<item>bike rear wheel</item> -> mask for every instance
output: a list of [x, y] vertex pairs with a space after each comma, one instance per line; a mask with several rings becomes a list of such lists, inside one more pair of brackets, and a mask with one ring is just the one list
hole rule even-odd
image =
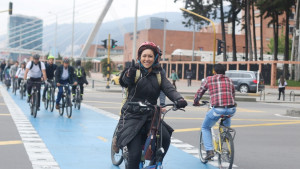
[[234, 146], [233, 139], [230, 133], [225, 133], [227, 134], [221, 134], [221, 145], [222, 149], [220, 154], [218, 156], [218, 160], [219, 168], [222, 169], [232, 169], [233, 162], [234, 158]]
[[15, 80], [14, 83], [14, 87], [13, 92], [15, 96], [16, 94], [18, 84], [18, 80]]
[[77, 109], [80, 110], [81, 104], [80, 92], [81, 91], [77, 90], [76, 99], [77, 105]]
[[199, 143], [199, 153], [200, 161], [205, 164], [205, 163], [209, 162], [203, 158], [207, 157], [206, 156], [206, 151], [204, 146], [203, 137], [202, 131], [200, 132]]
[[[114, 152], [113, 147], [113, 139], [112, 139], [111, 148], [111, 158], [113, 165], [118, 166], [123, 162], [123, 152], [121, 148], [119, 151], [119, 153]], [[114, 138], [116, 136], [117, 126], [114, 132], [113, 137], [111, 138]]]

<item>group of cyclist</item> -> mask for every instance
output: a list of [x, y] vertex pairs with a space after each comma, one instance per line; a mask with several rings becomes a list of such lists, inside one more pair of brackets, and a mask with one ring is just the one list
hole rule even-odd
[[[119, 81], [121, 86], [127, 89], [127, 97], [121, 109], [121, 115], [117, 126], [116, 135], [113, 139], [113, 149], [117, 154], [119, 149], [126, 146], [128, 150], [128, 159], [127, 168], [132, 169], [138, 169], [142, 151], [141, 147], [145, 141], [151, 126], [151, 122], [153, 114], [150, 109], [140, 109], [133, 105], [127, 104], [130, 102], [147, 102], [153, 105], [157, 105], [157, 100], [162, 92], [174, 103], [177, 109], [184, 108], [188, 105], [186, 100], [177, 92], [175, 88], [167, 78], [165, 73], [159, 63], [161, 52], [158, 46], [151, 42], [142, 43], [137, 52], [137, 63], [133, 63], [130, 68], [125, 68], [121, 74]], [[233, 116], [236, 110], [235, 95], [235, 90], [232, 82], [229, 78], [225, 76], [225, 67], [217, 63], [214, 67], [215, 75], [207, 77], [203, 82], [194, 99], [194, 106], [199, 106], [199, 102], [205, 92], [209, 90], [211, 106], [211, 110], [207, 113], [204, 121], [202, 127], [204, 145], [207, 152], [206, 160], [208, 160], [214, 157], [212, 141], [211, 128], [218, 120], [223, 115], [229, 115]], [[48, 63], [39, 62], [39, 55], [33, 55], [33, 61], [26, 63], [22, 63], [20, 68], [16, 72], [16, 76], [20, 79], [30, 77], [27, 82], [28, 102], [30, 98], [32, 86], [36, 82], [46, 81], [51, 82], [46, 84], [43, 93], [43, 102], [45, 99], [45, 94], [49, 85], [54, 85], [58, 87], [58, 92], [56, 102], [56, 109], [59, 109], [59, 103], [61, 99], [63, 91], [62, 85], [67, 84], [73, 84], [72, 93], [74, 97], [75, 91], [75, 86], [80, 84], [81, 94], [81, 99], [83, 94], [83, 83], [88, 84], [85, 72], [81, 65], [81, 61], [77, 59], [75, 69], [70, 64], [70, 60], [65, 58], [62, 65], [57, 66], [53, 63], [54, 57], [48, 56]], [[162, 146], [164, 150], [163, 156], [160, 160], [161, 163], [168, 149], [171, 141], [171, 137], [173, 130], [167, 123], [163, 122], [161, 128], [162, 138]], [[227, 126], [230, 126], [230, 117], [223, 123]], [[2, 64], [0, 65], [1, 72], [7, 71], [2, 69]], [[14, 66], [18, 66], [17, 62]], [[40, 92], [40, 84], [38, 88]]]
[[5, 84], [9, 85], [17, 80], [18, 84], [17, 90], [20, 86], [23, 79], [25, 81], [24, 85], [25, 93], [27, 89], [28, 96], [27, 101], [28, 102], [30, 101], [32, 88], [34, 85], [37, 89], [38, 93], [38, 111], [40, 108], [40, 103], [41, 93], [40, 93], [42, 82], [44, 85], [44, 89], [42, 95], [42, 101], [45, 102], [46, 100], [46, 93], [50, 85], [58, 88], [58, 92], [56, 102], [56, 109], [60, 108], [59, 104], [62, 96], [62, 84], [68, 84], [72, 85], [72, 89], [73, 101], [74, 101], [76, 85], [80, 85], [81, 93], [81, 101], [83, 98], [83, 94], [84, 84], [88, 84], [85, 71], [83, 67], [81, 67], [81, 60], [76, 60], [75, 64], [75, 68], [70, 65], [70, 58], [63, 58], [63, 65], [57, 66], [54, 62], [55, 56], [49, 55], [45, 63], [40, 60], [40, 55], [36, 54], [32, 56], [31, 60], [26, 63], [25, 61], [21, 63], [20, 68], [18, 61], [7, 63], [4, 61], [1, 62], [0, 69], [1, 70], [0, 75], [2, 80], [6, 80]]
[[[128, 91], [128, 95], [121, 109], [121, 115], [118, 123], [115, 137], [113, 138], [112, 147], [114, 152], [118, 153], [120, 148], [124, 148], [126, 146], [128, 150], [128, 155], [127, 168], [132, 169], [138, 169], [142, 151], [141, 147], [145, 142], [151, 126], [151, 119], [154, 113], [146, 109], [139, 109], [135, 106], [128, 103], [133, 102], [148, 102], [156, 106], [161, 91], [173, 102], [177, 108], [184, 108], [188, 105], [186, 101], [176, 90], [176, 89], [166, 77], [165, 70], [164, 72], [159, 63], [161, 52], [158, 46], [157, 46], [152, 42], [143, 42], [137, 52], [137, 63], [126, 69], [121, 73], [119, 81], [121, 86], [127, 88]], [[214, 66], [215, 76], [210, 76], [204, 80], [194, 99], [194, 106], [199, 106], [201, 102], [199, 102], [205, 92], [209, 89], [211, 98], [211, 105], [212, 109], [206, 114], [206, 117], [202, 126], [204, 139], [204, 145], [207, 152], [206, 160], [209, 160], [214, 157], [214, 153], [212, 143], [211, 127], [215, 124], [222, 115], [229, 115], [233, 116], [236, 110], [234, 85], [231, 80], [227, 77], [225, 75], [226, 68], [221, 64], [217, 64]], [[172, 133], [174, 131], [167, 123], [163, 122], [161, 131], [163, 140], [162, 141], [162, 146], [165, 152], [160, 160], [161, 164], [169, 146]], [[223, 123], [227, 126], [230, 126], [230, 117]]]

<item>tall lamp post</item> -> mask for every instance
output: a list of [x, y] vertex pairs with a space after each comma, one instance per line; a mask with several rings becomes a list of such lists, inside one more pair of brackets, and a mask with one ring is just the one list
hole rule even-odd
[[166, 22], [169, 22], [166, 18], [165, 16], [164, 20], [160, 20], [163, 22], [164, 26], [163, 42], [163, 61], [165, 61], [165, 57], [166, 47]]
[[51, 14], [55, 15], [56, 18], [55, 29], [54, 44], [54, 56], [56, 59], [57, 48], [56, 43], [57, 45], [57, 30], [58, 16], [57, 14], [50, 11], [49, 14]]

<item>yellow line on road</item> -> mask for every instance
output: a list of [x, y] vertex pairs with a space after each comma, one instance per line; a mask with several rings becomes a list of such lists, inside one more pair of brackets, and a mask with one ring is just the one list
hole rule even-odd
[[[300, 122], [298, 121], [294, 121], [296, 122], [292, 122], [278, 123], [269, 123], [257, 124], [241, 125], [233, 125], [230, 127], [235, 128], [251, 127], [269, 126], [273, 126], [284, 125], [299, 124], [300, 124]], [[189, 128], [185, 129], [175, 129], [174, 133], [175, 132], [185, 132], [196, 131], [200, 131], [201, 128]], [[216, 128], [215, 126], [214, 128]]]
[[104, 142], [105, 142], [109, 141], [105, 138], [100, 136], [96, 137]]
[[0, 105], [2, 105], [6, 106], [7, 105], [3, 102], [1, 102]]
[[18, 140], [14, 140], [16, 141], [0, 141], [0, 146], [3, 145], [9, 145], [22, 144], [22, 141]]
[[[272, 121], [277, 122], [275, 121], [280, 122], [300, 122], [300, 120], [285, 120], [269, 119], [235, 119], [233, 116], [232, 120], [235, 121]], [[184, 117], [165, 117], [165, 119], [183, 120], [204, 120], [204, 118], [198, 118], [190, 117], [192, 118]]]
[[11, 114], [0, 114], [0, 116], [11, 116]]
[[87, 103], [99, 103], [112, 104], [116, 104], [120, 105], [123, 103], [110, 102], [98, 101], [86, 100], [82, 102]]

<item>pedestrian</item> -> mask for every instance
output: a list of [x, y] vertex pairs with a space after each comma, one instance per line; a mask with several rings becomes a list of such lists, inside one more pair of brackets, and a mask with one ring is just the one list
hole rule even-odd
[[172, 75], [171, 73], [170, 79], [172, 80], [173, 84], [173, 85], [175, 88], [176, 89], [177, 89], [176, 84], [176, 80], [179, 80], [177, 73], [176, 74], [175, 70], [172, 70]]
[[285, 86], [287, 86], [287, 83], [284, 77], [282, 76], [284, 75], [281, 75], [278, 81], [278, 85], [279, 95], [278, 100], [280, 100], [281, 92], [283, 96], [283, 101], [285, 101]]
[[188, 82], [188, 86], [191, 86], [192, 77], [192, 73], [191, 69], [188, 69], [186, 73], [187, 78]]

